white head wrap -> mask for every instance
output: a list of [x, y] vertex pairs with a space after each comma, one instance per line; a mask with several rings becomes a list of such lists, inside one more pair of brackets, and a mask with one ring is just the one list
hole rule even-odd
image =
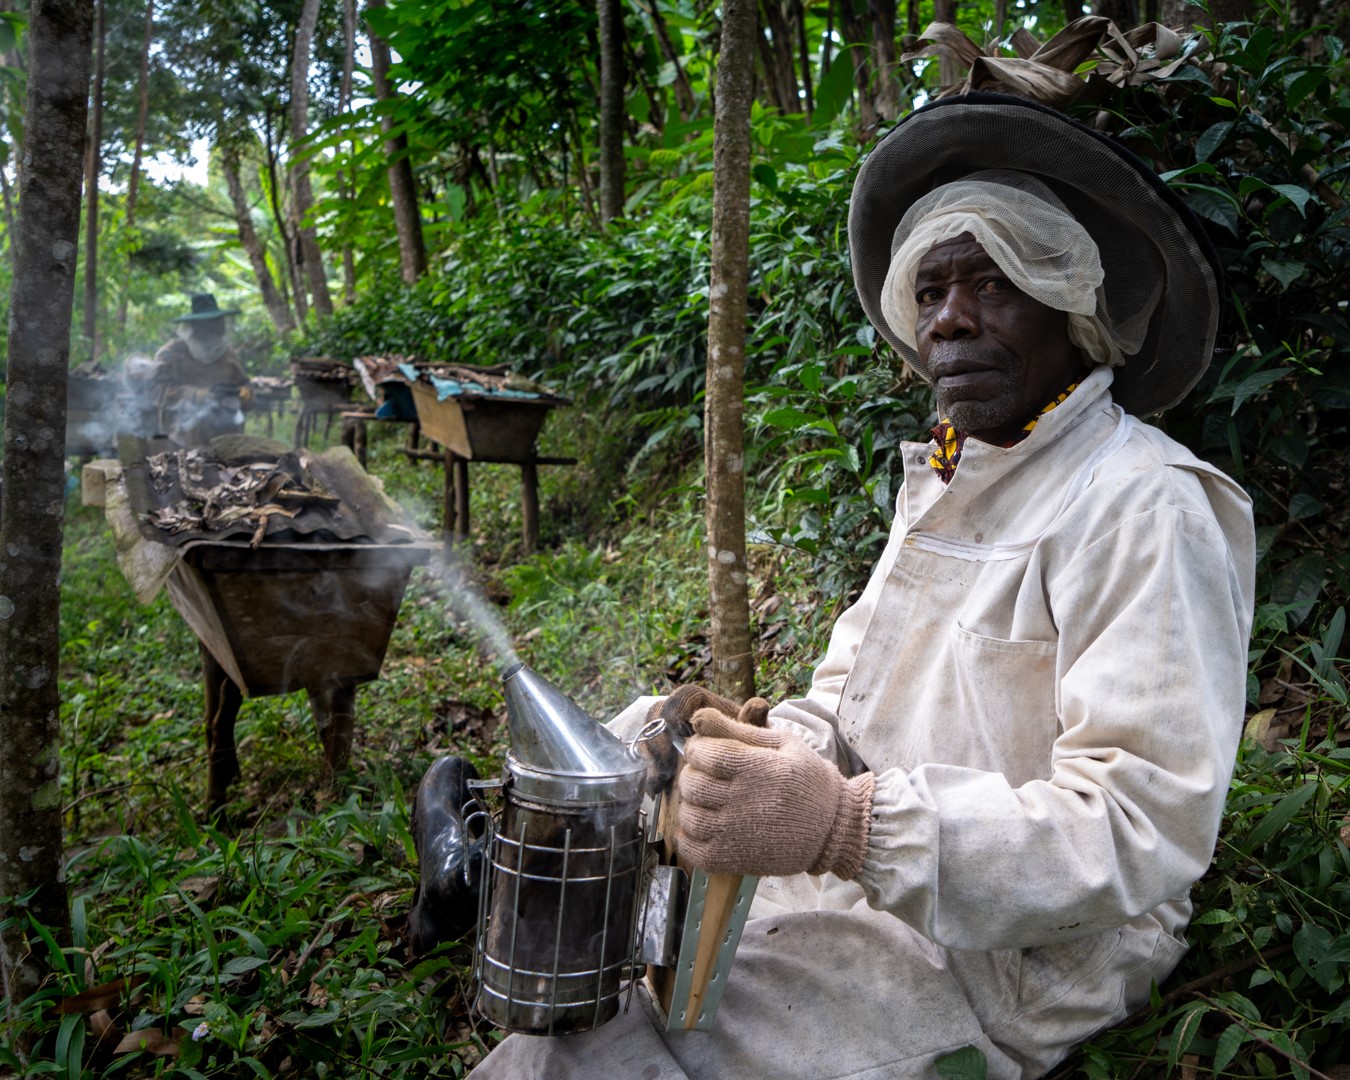
[[1068, 337], [1092, 363], [1115, 366], [1137, 351], [1143, 338], [1113, 333], [1102, 314], [1106, 309], [1101, 290], [1104, 274], [1096, 243], [1052, 191], [1030, 174], [993, 170], [974, 174], [936, 188], [913, 203], [896, 229], [891, 261], [880, 298], [883, 316], [893, 333], [912, 348], [916, 347], [915, 330], [918, 312], [914, 286], [919, 262], [933, 246], [968, 232], [1016, 287], [1044, 305], [1068, 313]]

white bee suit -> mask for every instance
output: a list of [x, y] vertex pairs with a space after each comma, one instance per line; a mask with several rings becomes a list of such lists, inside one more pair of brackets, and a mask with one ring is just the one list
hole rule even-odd
[[[991, 1078], [1037, 1077], [1095, 1032], [1125, 1017], [1179, 961], [1190, 908], [1188, 889], [1210, 863], [1242, 724], [1255, 566], [1250, 503], [1236, 483], [1111, 403], [1111, 371], [1099, 367], [1019, 445], [1005, 449], [970, 440], [949, 486], [926, 463], [929, 445], [904, 444], [905, 478], [889, 543], [859, 600], [840, 619], [806, 698], [777, 706], [770, 718], [842, 765], [836, 731], [877, 775], [869, 849], [857, 880], [800, 877], [762, 881], [712, 1033], [664, 1033], [641, 991], [632, 1009], [591, 1034], [563, 1038], [511, 1037], [474, 1072], [481, 1078], [870, 1078], [931, 1077], [935, 1057], [970, 1044], [986, 1053]], [[615, 720], [626, 731], [647, 711], [641, 701]]]

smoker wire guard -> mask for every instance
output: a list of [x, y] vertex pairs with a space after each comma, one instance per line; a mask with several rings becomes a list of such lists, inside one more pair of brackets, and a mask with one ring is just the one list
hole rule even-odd
[[[567, 974], [603, 979], [610, 966], [620, 968], [614, 991], [602, 997], [600, 985], [593, 1001], [569, 1003], [593, 1006], [592, 1023], [557, 1034], [579, 1033], [595, 1029], [618, 1014], [617, 999], [624, 996], [623, 1009], [626, 1013], [639, 978], [647, 977], [653, 1003], [664, 1016], [666, 1030], [711, 1030], [758, 883], [758, 877], [742, 876], [725, 923], [711, 928], [722, 934], [711, 968], [705, 964], [709, 946], [701, 947], [706, 902], [713, 877], [703, 870], [656, 862], [662, 837], [657, 829], [665, 792], [654, 797], [644, 793], [632, 843], [638, 843], [641, 855], [628, 937], [632, 944], [626, 956], [617, 965], [604, 965], [604, 941], [601, 946], [601, 968]], [[552, 1016], [546, 1029], [507, 1026], [484, 1009], [486, 945], [496, 870], [504, 870], [497, 858], [497, 818], [484, 796], [489, 791], [506, 792], [510, 785], [509, 765], [502, 779], [468, 781], [472, 799], [463, 809], [466, 837], [480, 826], [487, 860], [480, 873], [479, 906], [472, 971], [477, 988], [472, 1011], [506, 1030], [538, 1035], [555, 1035]], [[674, 970], [669, 1010], [663, 1007], [658, 989], [650, 979], [652, 967]], [[501, 1007], [553, 1007], [553, 1002], [519, 1001], [508, 996]], [[508, 995], [514, 987], [516, 971], [513, 965], [507, 979]], [[555, 991], [559, 948], [555, 942], [553, 979]], [[471, 883], [471, 867], [465, 862], [465, 884]], [[683, 755], [683, 740], [675, 736], [676, 750]], [[697, 1013], [690, 1017], [690, 1001], [696, 1004]], [[610, 1001], [617, 1007], [601, 1016]], [[621, 983], [627, 967], [627, 986]], [[517, 890], [523, 875], [516, 874]], [[611, 842], [611, 875], [614, 848]]]

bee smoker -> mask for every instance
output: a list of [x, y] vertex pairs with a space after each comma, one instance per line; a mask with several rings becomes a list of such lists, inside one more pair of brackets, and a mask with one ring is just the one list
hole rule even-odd
[[[679, 791], [668, 774], [655, 780], [646, 760], [536, 672], [519, 663], [503, 675], [511, 739], [501, 783], [477, 786], [502, 788], [498, 817], [479, 801], [488, 858], [480, 897], [474, 968], [478, 989], [474, 1010], [507, 1031], [557, 1036], [590, 1030], [610, 1020], [643, 971], [671, 1029], [710, 1029], [755, 890], [756, 878], [709, 874], [681, 862], [671, 845]], [[683, 738], [673, 738], [671, 754], [682, 757]], [[651, 723], [639, 739], [648, 738], [655, 729]]]
[[504, 677], [512, 745], [506, 759], [500, 823], [488, 816], [490, 860], [480, 902], [476, 968], [479, 986], [476, 1010], [506, 1030], [536, 1034], [561, 1034], [591, 1030], [617, 1013], [622, 982], [632, 976], [638, 895], [644, 851], [642, 803], [646, 768], [639, 757], [550, 683], [524, 665], [516, 665]]

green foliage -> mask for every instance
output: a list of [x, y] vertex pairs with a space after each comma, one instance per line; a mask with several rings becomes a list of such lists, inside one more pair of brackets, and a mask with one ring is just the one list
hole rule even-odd
[[1254, 499], [1261, 555], [1256, 636], [1262, 650], [1287, 629], [1306, 625], [1319, 605], [1335, 607], [1350, 591], [1350, 570], [1343, 556], [1350, 534], [1343, 508], [1350, 414], [1350, 328], [1344, 308], [1344, 286], [1350, 235], [1344, 196], [1346, 129], [1350, 114], [1344, 46], [1335, 36], [1297, 32], [1269, 16], [1259, 24], [1229, 24], [1213, 35], [1211, 61], [1182, 66], [1170, 79], [1111, 103], [1128, 141], [1155, 164], [1207, 223], [1228, 279], [1230, 309], [1224, 349], [1192, 397], [1164, 419], [1173, 434], [1240, 480]]

